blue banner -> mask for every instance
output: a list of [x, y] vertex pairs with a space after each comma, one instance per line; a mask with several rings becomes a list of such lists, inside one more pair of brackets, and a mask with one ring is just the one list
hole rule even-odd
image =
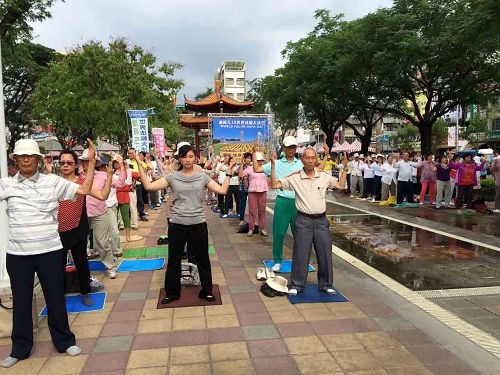
[[258, 139], [261, 144], [269, 142], [270, 134], [269, 122], [268, 118], [252, 117], [214, 117], [212, 120], [212, 137], [214, 143], [229, 144], [248, 144], [253, 142]]
[[149, 143], [148, 120], [148, 110], [127, 110], [130, 118], [132, 134], [132, 147], [139, 151], [149, 152]]

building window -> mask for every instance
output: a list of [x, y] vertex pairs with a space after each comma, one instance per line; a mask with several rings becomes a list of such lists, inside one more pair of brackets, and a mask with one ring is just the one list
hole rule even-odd
[[500, 118], [495, 118], [497, 119], [493, 119], [492, 123], [492, 127], [491, 130], [494, 131], [500, 131]]
[[237, 100], [242, 101], [244, 101], [245, 97], [244, 93], [238, 93], [237, 96]]
[[234, 94], [232, 93], [226, 93], [226, 97], [227, 96], [230, 98], [234, 98]]
[[226, 78], [225, 80], [225, 84], [228, 85], [234, 85], [234, 78]]
[[246, 85], [245, 84], [245, 79], [243, 78], [237, 78], [237, 85], [242, 86]]

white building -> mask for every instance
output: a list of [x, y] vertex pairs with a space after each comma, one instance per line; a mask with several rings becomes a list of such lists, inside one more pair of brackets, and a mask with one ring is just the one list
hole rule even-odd
[[215, 73], [215, 79], [220, 81], [221, 85], [221, 90], [223, 94], [233, 99], [243, 102], [246, 98], [246, 66], [245, 62], [239, 61], [224, 61]]

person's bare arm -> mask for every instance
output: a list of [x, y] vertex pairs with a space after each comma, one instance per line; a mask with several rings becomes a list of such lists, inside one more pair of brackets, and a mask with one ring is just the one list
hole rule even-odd
[[328, 159], [329, 151], [330, 151], [328, 146], [325, 142], [323, 145], [324, 156], [322, 160], [316, 168], [319, 171], [324, 171], [325, 166]]
[[86, 176], [84, 181], [79, 187], [76, 192], [78, 194], [86, 195], [90, 194], [93, 182], [94, 176], [95, 167], [96, 159], [95, 160], [96, 152], [95, 147], [93, 143], [90, 139], [87, 139], [88, 144], [89, 154], [88, 152], [89, 163]]
[[234, 159], [230, 162], [229, 166], [228, 174], [227, 173], [226, 176], [222, 185], [220, 185], [214, 181], [213, 180], [208, 183], [207, 186], [210, 190], [217, 194], [224, 195], [226, 194], [229, 186], [230, 178], [228, 175], [233, 173], [234, 167]]
[[107, 200], [108, 199], [111, 188], [113, 176], [113, 171], [112, 166], [108, 165], [106, 170], [107, 178], [104, 186], [102, 190], [97, 190], [99, 189], [93, 188], [91, 190], [90, 195], [96, 199], [103, 201]]
[[252, 155], [253, 169], [255, 173], [264, 173], [263, 167], [259, 165], [257, 161], [257, 155], [256, 157], [257, 148], [259, 147], [259, 143], [257, 139], [252, 146]]
[[348, 159], [345, 155], [342, 163], [344, 168], [340, 178], [340, 180], [335, 183], [334, 188], [340, 190], [344, 190], [345, 188], [347, 176], [347, 169]]
[[138, 169], [140, 176], [141, 183], [142, 183], [145, 189], [149, 191], [160, 190], [167, 188], [169, 185], [166, 179], [164, 178], [159, 179], [153, 182], [149, 181], [149, 179], [142, 165], [141, 161], [137, 160], [136, 157], [135, 152], [131, 157], [132, 160], [136, 160], [137, 161]]
[[275, 189], [282, 189], [282, 185], [281, 182], [276, 179], [275, 170], [275, 156], [271, 157], [271, 187]]

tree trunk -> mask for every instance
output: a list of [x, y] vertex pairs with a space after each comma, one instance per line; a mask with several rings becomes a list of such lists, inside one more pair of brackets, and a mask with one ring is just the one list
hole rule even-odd
[[374, 125], [372, 124], [370, 125], [366, 125], [365, 128], [365, 134], [360, 138], [362, 146], [361, 149], [361, 153], [365, 155], [369, 155], [369, 147], [371, 143], [372, 130]]
[[419, 130], [421, 141], [421, 150], [422, 156], [429, 155], [432, 151], [432, 128], [433, 124], [427, 123], [421, 123], [418, 128]]

